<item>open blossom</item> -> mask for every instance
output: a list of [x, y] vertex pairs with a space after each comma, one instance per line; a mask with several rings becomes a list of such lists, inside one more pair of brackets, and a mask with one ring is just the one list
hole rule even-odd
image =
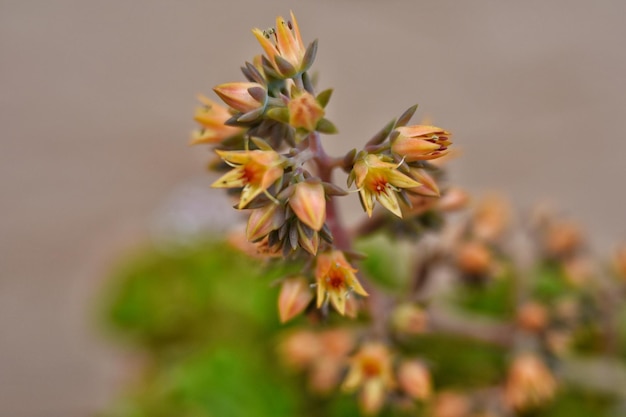
[[420, 186], [421, 184], [408, 176], [398, 171], [396, 164], [382, 161], [381, 158], [373, 154], [369, 154], [365, 158], [358, 161], [354, 164], [353, 171], [356, 184], [359, 190], [362, 202], [367, 214], [371, 217], [374, 205], [374, 200], [378, 201], [386, 208], [398, 217], [402, 217], [400, 208], [396, 193], [403, 188], [412, 188]]
[[346, 299], [351, 291], [363, 296], [368, 295], [357, 279], [355, 272], [358, 272], [347, 261], [341, 251], [336, 250], [318, 255], [316, 264], [315, 275], [317, 283], [317, 308], [321, 307], [327, 297], [336, 310], [341, 314], [345, 314], [346, 304]]
[[411, 162], [421, 160], [428, 160], [438, 158], [446, 154], [451, 143], [449, 139], [450, 133], [440, 128], [434, 126], [420, 125], [398, 127], [394, 130], [399, 134], [392, 142], [391, 148], [393, 152], [404, 158], [407, 162]]
[[300, 33], [297, 21], [292, 11], [291, 14], [291, 21], [286, 21], [282, 16], [276, 17], [276, 27], [270, 31], [263, 31], [257, 28], [253, 29], [253, 33], [256, 37], [263, 48], [274, 68], [278, 73], [284, 76], [291, 76], [295, 74], [284, 73], [285, 67], [279, 64], [280, 60], [284, 60], [292, 67], [295, 72], [299, 72], [302, 69], [304, 57], [306, 52]]
[[198, 99], [204, 106], [197, 108], [193, 119], [202, 126], [202, 129], [193, 132], [190, 144], [194, 145], [203, 143], [208, 144], [218, 143], [225, 139], [233, 136], [241, 132], [241, 128], [230, 126], [224, 124], [231, 116], [227, 108], [224, 107], [205, 96], [199, 95]]
[[394, 386], [394, 382], [392, 374], [391, 356], [387, 348], [383, 345], [379, 343], [370, 343], [363, 346], [351, 360], [351, 364], [347, 375], [342, 387], [346, 391], [350, 392], [360, 388], [359, 402], [362, 409], [365, 414], [375, 414], [381, 409], [384, 404], [387, 392]]
[[240, 209], [244, 208], [257, 196], [265, 191], [277, 180], [283, 175], [284, 170], [282, 166], [282, 160], [279, 154], [274, 151], [264, 151], [260, 150], [244, 151], [227, 151], [215, 150], [218, 154], [225, 162], [233, 167], [233, 169], [221, 177], [211, 185], [215, 188], [239, 188], [243, 187], [238, 208]]
[[252, 88], [259, 88], [263, 89], [263, 85], [252, 82], [233, 82], [217, 85], [213, 90], [225, 103], [234, 109], [244, 113], [246, 113], [259, 108], [264, 104], [255, 99], [248, 91]]

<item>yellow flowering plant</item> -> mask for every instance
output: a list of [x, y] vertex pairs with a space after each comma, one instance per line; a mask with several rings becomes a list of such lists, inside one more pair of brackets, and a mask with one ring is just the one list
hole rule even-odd
[[[236, 209], [248, 217], [245, 234], [229, 239], [240, 249], [268, 263], [287, 263], [298, 267], [278, 280], [277, 321], [298, 325], [281, 340], [279, 352], [287, 366], [309, 374], [308, 387], [318, 394], [341, 393], [354, 396], [362, 415], [376, 415], [392, 409], [418, 416], [521, 416], [544, 408], [557, 396], [560, 382], [548, 359], [561, 356], [574, 344], [571, 339], [583, 324], [582, 316], [596, 314], [597, 305], [576, 293], [562, 300], [540, 286], [528, 290], [518, 281], [521, 274], [506, 240], [512, 216], [506, 202], [496, 197], [485, 199], [473, 213], [455, 226], [442, 229], [445, 214], [466, 208], [469, 199], [465, 191], [443, 184], [443, 161], [453, 154], [450, 131], [428, 124], [409, 124], [418, 106], [412, 106], [346, 155], [329, 156], [321, 138], [338, 132], [326, 111], [333, 89], [318, 90], [310, 71], [317, 53], [317, 40], [305, 46], [293, 11], [288, 19], [278, 16], [274, 28], [252, 30], [264, 54], [255, 56], [241, 68], [246, 81], [225, 82], [213, 88], [223, 105], [203, 96], [193, 118], [201, 127], [192, 134], [191, 144], [212, 146], [217, 160], [210, 167], [220, 174], [211, 187], [228, 189]], [[498, 363], [499, 379], [487, 375], [491, 386], [479, 392], [438, 392], [438, 381], [431, 378], [431, 370], [446, 366], [436, 353], [428, 359], [420, 356], [414, 342], [434, 333], [452, 334], [507, 349], [509, 356]], [[582, 256], [582, 234], [573, 226], [542, 218], [529, 228], [538, 254], [536, 263], [551, 262], [576, 286], [591, 275]], [[429, 305], [439, 267], [455, 274], [464, 287], [489, 288], [499, 297], [485, 303], [507, 319], [507, 323], [476, 323], [466, 317]], [[384, 280], [393, 281], [402, 253], [384, 246], [406, 236], [421, 245], [401, 292], [386, 291]], [[372, 257], [387, 258], [383, 279], [373, 280], [370, 261], [360, 250], [359, 240], [375, 233], [384, 232], [392, 239], [368, 254]], [[338, 203], [341, 198], [358, 198], [364, 210], [362, 220], [349, 227], [339, 217]], [[469, 310], [478, 308], [472, 292], [452, 295], [453, 301]], [[614, 259], [615, 269], [622, 277], [626, 275], [626, 251], [622, 247]], [[339, 170], [347, 175], [347, 188], [333, 182], [333, 174]], [[434, 243], [419, 239], [428, 232], [439, 232]]]

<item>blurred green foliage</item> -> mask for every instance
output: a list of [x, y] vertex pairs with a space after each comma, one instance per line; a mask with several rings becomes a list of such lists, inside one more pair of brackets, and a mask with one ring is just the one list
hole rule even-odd
[[[246, 257], [222, 242], [211, 242], [192, 249], [168, 253], [148, 248], [125, 259], [116, 270], [104, 291], [103, 308], [106, 327], [111, 335], [131, 350], [142, 365], [140, 374], [113, 405], [100, 414], [104, 417], [202, 417], [223, 416], [236, 417], [327, 416], [334, 417], [359, 415], [354, 395], [336, 393], [322, 398], [307, 391], [305, 377], [286, 371], [278, 360], [276, 348], [281, 332], [304, 321], [302, 317], [285, 326], [279, 323], [276, 307], [278, 287], [271, 284], [285, 275], [298, 273], [303, 265], [274, 265]], [[493, 386], [503, 381], [509, 353], [502, 348], [453, 336], [423, 334], [400, 342], [398, 349], [403, 355], [421, 357], [431, 369], [436, 389], [469, 389]], [[376, 237], [360, 243], [357, 248], [370, 256], [360, 266], [380, 286], [399, 295], [406, 288], [409, 262], [399, 262], [410, 258], [402, 247], [394, 246], [387, 238]], [[457, 306], [472, 312], [503, 319], [512, 318], [512, 286], [510, 278], [505, 276], [482, 287], [460, 292], [452, 300]], [[534, 417], [552, 416], [561, 417], [615, 416], [612, 399], [593, 394], [563, 389], [556, 401], [547, 408], [528, 415]], [[569, 289], [542, 282], [535, 288], [540, 298], [553, 301]], [[387, 406], [380, 415], [389, 417], [406, 415]], [[553, 272], [548, 269], [543, 280]]]

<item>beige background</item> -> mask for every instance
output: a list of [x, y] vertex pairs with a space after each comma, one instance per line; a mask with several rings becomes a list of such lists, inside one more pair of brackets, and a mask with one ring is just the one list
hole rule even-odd
[[[114, 0], [108, 1], [0, 0], [0, 351], [0, 416], [87, 416], [107, 402], [118, 388], [122, 355], [98, 335], [93, 321], [93, 299], [114, 259], [153, 231], [155, 214], [169, 209], [176, 184], [199, 184], [202, 191], [211, 181], [203, 171], [207, 149], [186, 147], [197, 92], [209, 93], [214, 84], [242, 79], [237, 67], [260, 50], [249, 28], [271, 26], [275, 15], [296, 11], [305, 40], [319, 39], [318, 67], [322, 87], [336, 87], [329, 113], [342, 133], [326, 140], [333, 151], [346, 151], [414, 102], [421, 103], [418, 119], [425, 116], [454, 132], [455, 142], [465, 153], [451, 165], [451, 180], [474, 191], [497, 189], [506, 191], [521, 208], [548, 197], [593, 230], [594, 240], [602, 249], [625, 237], [624, 196], [626, 137], [626, 2], [573, 0], [543, 1], [291, 1], [200, 1]], [[210, 202], [195, 209], [212, 218], [208, 205], [221, 201], [217, 193], [202, 197]]]

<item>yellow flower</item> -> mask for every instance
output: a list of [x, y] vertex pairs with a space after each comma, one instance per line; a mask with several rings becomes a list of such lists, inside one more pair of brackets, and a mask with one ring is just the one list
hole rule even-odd
[[199, 95], [198, 99], [204, 106], [197, 108], [194, 116], [194, 120], [204, 127], [200, 130], [193, 132], [190, 144], [194, 145], [202, 143], [209, 144], [218, 143], [225, 139], [233, 136], [239, 133], [243, 129], [236, 127], [228, 126], [223, 123], [232, 116], [227, 109], [205, 96]]
[[440, 128], [434, 126], [418, 125], [407, 126], [399, 127], [394, 130], [399, 134], [392, 142], [391, 148], [393, 152], [404, 158], [408, 162], [423, 160], [428, 160], [438, 158], [444, 155], [448, 152], [448, 147], [452, 144], [449, 139], [450, 133]]
[[394, 385], [391, 362], [391, 356], [387, 348], [383, 345], [379, 343], [370, 343], [363, 346], [351, 360], [350, 368], [342, 387], [346, 391], [351, 392], [361, 387], [359, 402], [363, 412], [368, 415], [375, 414], [381, 409], [384, 403], [386, 394]]
[[226, 151], [216, 150], [216, 152], [225, 162], [233, 167], [233, 169], [221, 177], [211, 185], [215, 188], [239, 188], [243, 187], [238, 208], [241, 209], [251, 202], [254, 198], [265, 191], [278, 179], [283, 175], [282, 159], [279, 154], [274, 151], [264, 151], [260, 150], [244, 151]]
[[316, 266], [315, 275], [317, 283], [317, 308], [321, 307], [327, 297], [336, 310], [341, 314], [345, 314], [346, 302], [346, 298], [351, 291], [363, 296], [368, 295], [357, 279], [355, 272], [358, 272], [347, 261], [341, 251], [334, 251], [323, 253], [318, 256]]
[[404, 174], [398, 171], [396, 164], [382, 161], [377, 155], [370, 154], [365, 158], [360, 160], [355, 163], [353, 169], [354, 176], [366, 213], [371, 217], [374, 205], [374, 200], [378, 201], [386, 208], [398, 217], [402, 217], [396, 194], [401, 188], [412, 188], [420, 186], [421, 184]]
[[[280, 75], [287, 76], [292, 76], [303, 69], [303, 62], [306, 52], [300, 33], [297, 21], [293, 13], [290, 11], [291, 21], [287, 22], [284, 18], [280, 16], [276, 18], [276, 27], [269, 31], [263, 31], [257, 28], [253, 29], [253, 33], [256, 37], [267, 55], [274, 68]], [[281, 60], [286, 61], [293, 69], [294, 73], [285, 73], [285, 65], [281, 65]]]
[[257, 109], [263, 105], [252, 96], [249, 91], [252, 88], [259, 88], [263, 89], [263, 85], [252, 82], [234, 82], [232, 83], [226, 83], [218, 85], [213, 89], [218, 96], [228, 105], [234, 109], [244, 113]]

